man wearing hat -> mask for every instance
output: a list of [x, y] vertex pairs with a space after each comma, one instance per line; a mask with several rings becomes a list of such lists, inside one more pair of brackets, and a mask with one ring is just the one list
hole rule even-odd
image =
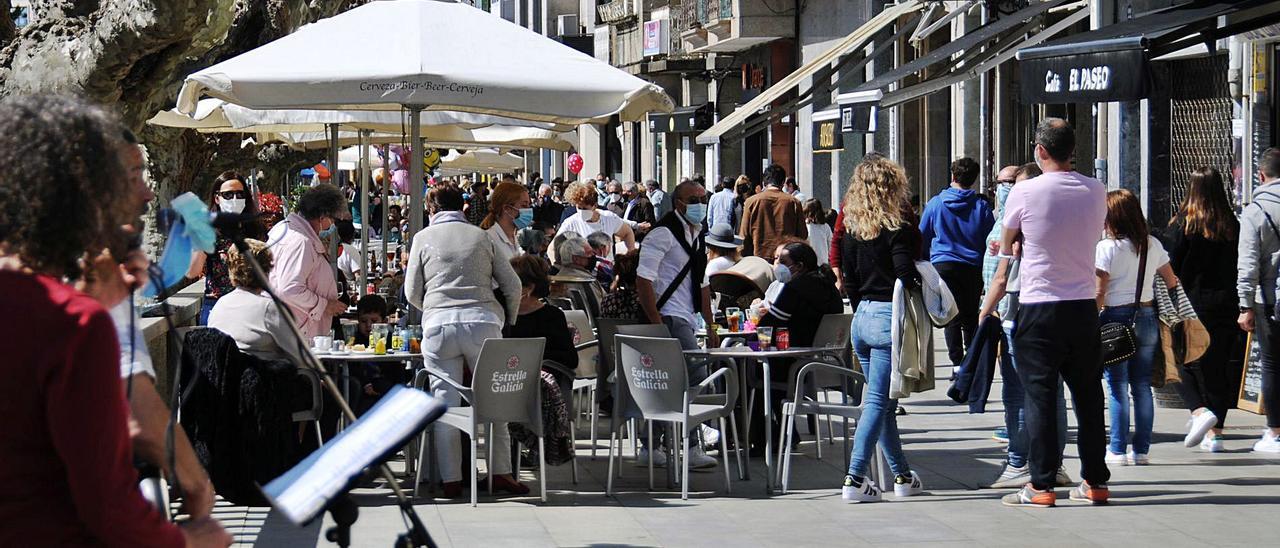
[[707, 235], [705, 241], [710, 259], [706, 268], [706, 275], [709, 281], [709, 276], [729, 269], [739, 262], [741, 258], [739, 248], [743, 243], [743, 239], [735, 234], [733, 228], [728, 223], [720, 223], [712, 226]]

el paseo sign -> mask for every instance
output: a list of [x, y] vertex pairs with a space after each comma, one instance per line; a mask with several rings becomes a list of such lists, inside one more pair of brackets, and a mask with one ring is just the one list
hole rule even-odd
[[1141, 49], [1117, 50], [1025, 59], [1020, 62], [1020, 71], [1023, 101], [1031, 103], [1082, 103], [1138, 100], [1146, 97], [1150, 91], [1150, 75], [1146, 53]]

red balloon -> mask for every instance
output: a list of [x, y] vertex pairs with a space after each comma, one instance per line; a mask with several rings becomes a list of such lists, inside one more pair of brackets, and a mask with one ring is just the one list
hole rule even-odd
[[567, 160], [567, 167], [572, 173], [577, 174], [584, 168], [584, 162], [581, 156], [576, 153], [572, 153]]

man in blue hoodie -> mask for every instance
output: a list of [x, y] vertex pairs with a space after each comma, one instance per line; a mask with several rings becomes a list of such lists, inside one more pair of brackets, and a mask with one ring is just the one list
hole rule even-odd
[[957, 319], [945, 328], [945, 337], [953, 366], [958, 366], [964, 359], [966, 348], [977, 331], [977, 314], [983, 287], [982, 272], [982, 260], [986, 249], [985, 238], [995, 223], [990, 203], [973, 188], [980, 171], [978, 164], [971, 158], [960, 158], [951, 164], [951, 185], [928, 202], [922, 214], [920, 229], [932, 263], [955, 297], [959, 313]]

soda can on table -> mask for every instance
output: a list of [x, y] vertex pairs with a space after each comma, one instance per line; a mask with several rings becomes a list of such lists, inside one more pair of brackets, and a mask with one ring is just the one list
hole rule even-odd
[[774, 344], [778, 350], [785, 350], [789, 349], [789, 333], [787, 328], [780, 327], [775, 329], [774, 338]]

